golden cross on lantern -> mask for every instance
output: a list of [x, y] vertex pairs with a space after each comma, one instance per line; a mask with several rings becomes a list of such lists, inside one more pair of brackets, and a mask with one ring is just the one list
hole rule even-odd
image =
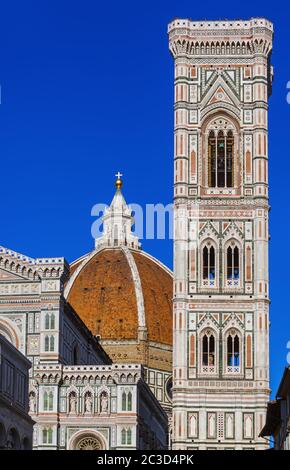
[[121, 189], [123, 183], [121, 179], [121, 177], [124, 175], [122, 174], [118, 171], [118, 173], [114, 175], [117, 177], [116, 183], [115, 181], [115, 185], [118, 190]]

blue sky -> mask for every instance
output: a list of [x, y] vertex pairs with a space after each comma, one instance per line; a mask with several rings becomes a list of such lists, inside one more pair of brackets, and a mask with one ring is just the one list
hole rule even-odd
[[[117, 1], [103, 2], [90, 0], [10, 1], [1, 4], [0, 51], [0, 71], [1, 97], [0, 115], [1, 197], [1, 235], [0, 244], [34, 257], [51, 256], [64, 256], [71, 261], [93, 248], [90, 231], [93, 220], [90, 214], [93, 204], [110, 201], [113, 196], [114, 173], [120, 169], [124, 174], [124, 193], [128, 202], [168, 204], [172, 198], [173, 170], [173, 63], [168, 50], [167, 23], [176, 16], [198, 19], [246, 18], [264, 15], [274, 22], [275, 34], [272, 60], [275, 70], [273, 94], [270, 100], [269, 126], [270, 130], [269, 148], [271, 211], [270, 273], [271, 277], [271, 367], [272, 387], [275, 392], [286, 361], [286, 342], [290, 340], [289, 289], [289, 219], [290, 209], [289, 182], [286, 175], [290, 173], [289, 140], [290, 106], [286, 101], [286, 85], [290, 78], [289, 66], [290, 52], [289, 8], [282, 1], [268, 4], [264, 1], [223, 2], [165, 1]], [[172, 267], [172, 244], [170, 240], [160, 241], [143, 241], [143, 248]]]

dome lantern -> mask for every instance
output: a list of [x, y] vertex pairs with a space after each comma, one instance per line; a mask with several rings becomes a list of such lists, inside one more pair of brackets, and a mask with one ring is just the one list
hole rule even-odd
[[138, 237], [132, 233], [133, 218], [131, 208], [127, 205], [121, 190], [123, 183], [121, 178], [123, 175], [119, 172], [115, 175], [117, 178], [115, 182], [116, 191], [110, 206], [105, 211], [103, 217], [103, 234], [95, 240], [95, 248], [97, 249], [101, 247], [114, 247], [127, 246], [134, 249], [140, 249], [141, 247]]

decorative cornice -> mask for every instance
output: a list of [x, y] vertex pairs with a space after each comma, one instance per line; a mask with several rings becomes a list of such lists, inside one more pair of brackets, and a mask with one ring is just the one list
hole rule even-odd
[[64, 258], [38, 258], [34, 259], [4, 247], [0, 245], [0, 268], [4, 269], [14, 275], [21, 277], [25, 280], [37, 280], [51, 278], [65, 280], [69, 272], [69, 266]]
[[168, 32], [170, 32], [177, 28], [185, 28], [193, 32], [200, 31], [204, 34], [209, 31], [213, 31], [214, 32], [218, 30], [224, 33], [230, 31], [230, 32], [245, 31], [258, 31], [261, 29], [266, 29], [273, 33], [273, 26], [272, 22], [265, 18], [252, 18], [248, 20], [239, 19], [235, 20], [228, 20], [206, 21], [208, 20], [200, 21], [194, 21], [190, 19], [182, 19], [176, 18], [169, 23], [168, 28]]
[[261, 18], [254, 18], [248, 21], [239, 20], [235, 21], [207, 21], [195, 22], [188, 19], [177, 19], [171, 22], [168, 26], [169, 42], [170, 50], [174, 57], [183, 55], [190, 56], [214, 56], [219, 55], [223, 61], [229, 58], [242, 56], [251, 57], [260, 54], [266, 57], [271, 50], [272, 46], [273, 24], [268, 20]]

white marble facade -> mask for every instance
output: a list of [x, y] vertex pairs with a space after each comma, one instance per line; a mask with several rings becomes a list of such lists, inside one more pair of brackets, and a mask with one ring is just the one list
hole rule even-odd
[[64, 287], [68, 274], [68, 266], [63, 258], [45, 259], [32, 259], [1, 246], [0, 251], [0, 332], [31, 361], [29, 398], [30, 413], [36, 423], [34, 427], [33, 449], [89, 449], [154, 448], [159, 449], [166, 448], [168, 436], [168, 420], [165, 412], [145, 381], [142, 366], [133, 364], [113, 364], [95, 337], [91, 333], [63, 297]]
[[113, 364], [98, 366], [76, 366], [46, 365], [38, 366], [35, 371], [35, 387], [30, 391], [31, 409], [32, 416], [36, 423], [34, 430], [34, 449], [65, 449], [69, 450], [112, 449], [165, 449], [167, 441], [167, 418], [165, 413], [144, 380], [144, 372], [141, 365], [128, 364], [124, 365]]
[[259, 435], [264, 424], [269, 393], [269, 320], [268, 245], [268, 97], [271, 91], [272, 70], [270, 63], [273, 29], [272, 23], [262, 18], [247, 20], [192, 21], [187, 19], [175, 19], [168, 25], [169, 47], [174, 59], [175, 83], [174, 115], [175, 119], [174, 144], [174, 208], [175, 215], [174, 270], [173, 423], [173, 449], [265, 449], [268, 445]]

